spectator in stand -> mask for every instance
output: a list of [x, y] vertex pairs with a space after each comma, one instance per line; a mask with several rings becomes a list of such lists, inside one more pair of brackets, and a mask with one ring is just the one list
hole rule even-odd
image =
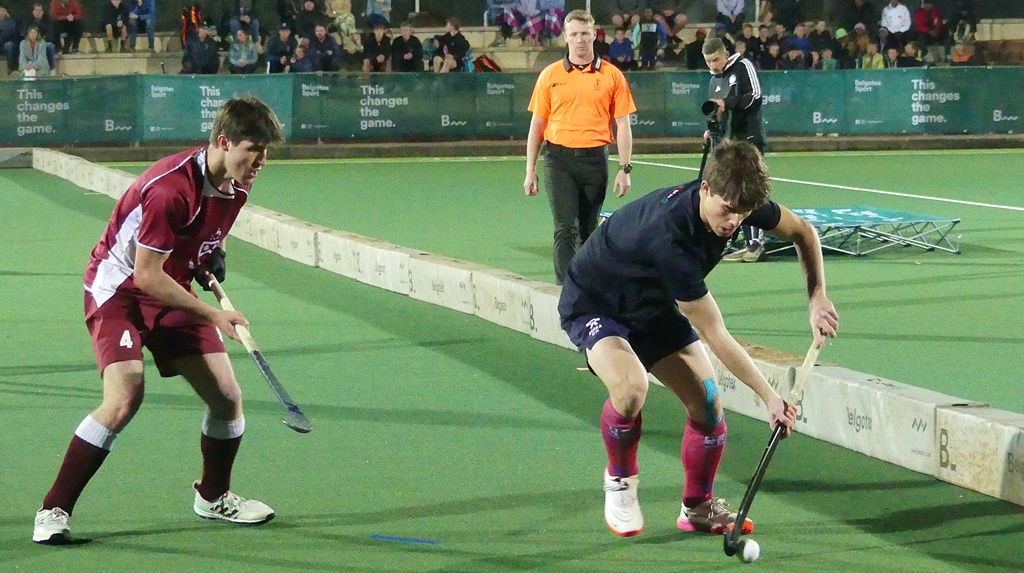
[[775, 71], [780, 69], [782, 62], [780, 56], [780, 45], [774, 41], [768, 44], [766, 51], [763, 52], [760, 59], [758, 68], [762, 71]]
[[268, 73], [284, 73], [288, 71], [289, 63], [293, 56], [298, 43], [295, 37], [293, 37], [289, 22], [282, 22], [279, 27], [279, 34], [268, 41], [265, 51], [265, 56]]
[[797, 24], [806, 21], [804, 14], [804, 5], [803, 0], [774, 0], [774, 21], [778, 24], [782, 24], [786, 30], [793, 30]]
[[704, 57], [702, 49], [708, 33], [702, 28], [698, 28], [695, 32], [695, 40], [684, 47], [685, 59], [687, 70], [707, 70], [708, 67]]
[[[734, 45], [735, 53], [739, 54], [740, 58], [746, 59], [750, 59], [747, 56], [747, 46], [745, 41], [739, 38]], [[754, 64], [756, 68], [756, 62], [749, 60]]]
[[838, 69], [838, 61], [833, 57], [834, 53], [832, 47], [825, 47], [820, 53], [820, 57], [817, 61], [814, 69], [822, 71], [832, 71]]
[[253, 41], [253, 45], [259, 42], [260, 37], [260, 21], [254, 9], [255, 5], [254, 0], [235, 0], [232, 10], [229, 17], [229, 29], [232, 38], [236, 38], [239, 30], [245, 30], [248, 38]]
[[675, 36], [683, 29], [687, 26], [689, 20], [686, 14], [677, 6], [677, 2], [670, 0], [656, 1], [651, 3], [656, 12], [663, 16], [666, 28], [668, 31], [670, 38]]
[[731, 35], [737, 35], [740, 31], [744, 22], [744, 15], [745, 5], [744, 0], [716, 0], [717, 13], [715, 19], [715, 21], [723, 25], [727, 33]]
[[[312, 0], [306, 0], [302, 5], [302, 9], [296, 17], [296, 25], [295, 32], [299, 39], [307, 41], [315, 36], [315, 27], [322, 24], [326, 28], [329, 22], [328, 16], [320, 9], [318, 9], [316, 3]], [[307, 58], [311, 55], [307, 51]]]
[[390, 27], [390, 16], [392, 9], [392, 0], [366, 0], [367, 6], [364, 14], [367, 20], [367, 24], [371, 29], [382, 23], [386, 29]]
[[313, 37], [309, 39], [307, 58], [311, 60], [313, 71], [338, 72], [341, 67], [341, 51], [340, 47], [332, 36], [328, 35], [324, 24], [317, 24], [314, 29], [314, 33]]
[[768, 43], [771, 41], [772, 29], [766, 24], [761, 24], [758, 28], [758, 41], [761, 46], [761, 52], [766, 52]]
[[646, 4], [645, 0], [610, 0], [610, 5], [611, 23], [615, 29], [622, 29], [628, 33], [639, 23], [642, 11]]
[[229, 55], [229, 71], [233, 74], [250, 74], [255, 72], [258, 58], [258, 54], [255, 43], [249, 35], [244, 29], [239, 29], [230, 48]]
[[734, 44], [729, 37], [726, 30], [724, 25], [720, 23], [715, 25], [715, 36], [722, 41], [725, 46], [728, 53], [733, 53], [734, 49]]
[[433, 72], [438, 73], [444, 73], [462, 71], [464, 67], [464, 61], [467, 53], [470, 49], [470, 45], [460, 30], [461, 24], [458, 18], [452, 17], [446, 21], [446, 33], [438, 39], [439, 43], [437, 50], [433, 58]]
[[276, 0], [275, 6], [279, 17], [279, 24], [288, 24], [293, 31], [295, 27], [295, 19], [299, 11], [294, 0]]
[[912, 21], [910, 13], [906, 6], [902, 4], [899, 0], [891, 0], [882, 11], [881, 24], [881, 28], [885, 28], [888, 32], [890, 40], [888, 40], [896, 45], [902, 46], [904, 42], [909, 39], [905, 37], [911, 29]]
[[299, 44], [296, 48], [295, 52], [289, 63], [288, 71], [292, 73], [310, 73], [314, 71], [312, 61], [307, 56], [307, 49], [303, 44]]
[[640, 23], [634, 28], [633, 41], [638, 48], [640, 63], [640, 69], [653, 70], [659, 54], [664, 52], [664, 48], [667, 43], [668, 33], [664, 26], [655, 18], [654, 11], [650, 8], [644, 8]]
[[356, 27], [356, 21], [353, 13], [351, 0], [330, 0], [328, 4], [329, 15], [332, 20], [334, 28], [338, 35], [339, 41], [339, 46], [345, 51], [349, 53], [358, 53], [363, 51], [363, 47], [361, 42], [361, 38]]
[[423, 72], [423, 47], [421, 42], [413, 33], [411, 22], [401, 22], [400, 29], [400, 35], [391, 42], [391, 64], [394, 72]]
[[921, 56], [920, 45], [915, 41], [909, 41], [905, 46], [902, 53], [897, 60], [897, 67], [902, 68], [922, 67], [924, 65]]
[[847, 8], [840, 21], [840, 26], [848, 31], [853, 30], [858, 23], [862, 23], [866, 26], [871, 26], [873, 30], [878, 24], [880, 20], [880, 14], [868, 0], [848, 0]]
[[[29, 27], [34, 26], [37, 28], [40, 40], [45, 43], [47, 58], [49, 67], [52, 71], [57, 69], [56, 57], [57, 53], [56, 45], [52, 42], [53, 38], [52, 33], [52, 22], [46, 14], [43, 3], [35, 2], [30, 16], [23, 21], [19, 29], [19, 38], [23, 39], [27, 36]], [[17, 49], [20, 44], [16, 43], [15, 56], [17, 56]], [[16, 68], [11, 67], [12, 71]]]
[[220, 58], [217, 44], [210, 32], [213, 27], [210, 22], [202, 22], [197, 29], [197, 33], [189, 37], [186, 42], [182, 59], [182, 74], [213, 75], [218, 74], [220, 67]]
[[808, 69], [805, 53], [794, 45], [791, 45], [780, 65], [779, 69], [787, 71], [802, 70]]
[[606, 42], [606, 34], [604, 30], [600, 28], [596, 28], [595, 31], [594, 52], [596, 57], [604, 59], [610, 62], [611, 61], [610, 52], [610, 46], [608, 42]]
[[10, 15], [6, 7], [0, 5], [0, 49], [5, 55], [8, 73], [15, 71], [18, 63], [17, 56], [20, 40], [17, 23]]
[[53, 24], [53, 33], [60, 49], [63, 54], [78, 53], [80, 43], [84, 30], [82, 9], [77, 0], [52, 0], [50, 7], [50, 17]]
[[852, 41], [852, 37], [842, 28], [836, 29], [836, 41], [835, 39], [836, 48], [834, 51], [837, 69], [857, 69], [859, 61], [859, 57], [856, 53], [856, 47]]
[[815, 28], [808, 36], [811, 51], [821, 53], [826, 48], [834, 48], [834, 42], [831, 33], [828, 31], [826, 22], [821, 20], [816, 23]]
[[974, 41], [975, 33], [977, 29], [977, 17], [971, 4], [970, 0], [957, 0], [954, 4], [949, 17], [945, 23], [945, 27], [950, 33], [949, 38], [951, 42], [963, 40], [970, 43]]
[[391, 43], [387, 26], [378, 20], [374, 24], [372, 32], [363, 40], [364, 52], [364, 58], [362, 64], [363, 73], [382, 73], [391, 71]]
[[851, 41], [856, 45], [857, 53], [862, 56], [867, 52], [868, 44], [872, 41], [867, 32], [866, 26], [862, 23], [858, 23], [854, 29], [854, 35]]
[[624, 30], [620, 29], [615, 29], [615, 38], [609, 46], [609, 55], [611, 63], [622, 71], [631, 71], [637, 69], [637, 64], [634, 58], [634, 51], [631, 39], [627, 38]]
[[972, 53], [968, 51], [964, 40], [959, 40], [956, 43], [950, 56], [950, 62], [951, 66], [972, 66], [976, 64]]
[[[127, 39], [128, 35], [127, 24], [129, 17], [128, 7], [123, 4], [121, 0], [110, 0], [104, 6], [101, 15], [101, 30], [105, 33], [106, 41], [105, 49], [106, 53], [112, 53], [116, 51], [127, 51]], [[121, 45], [115, 47], [115, 42]]]
[[763, 45], [758, 37], [753, 34], [753, 26], [750, 24], [744, 24], [741, 35], [736, 41], [742, 40], [746, 47], [743, 53], [746, 58], [756, 65], [763, 49]]
[[773, 42], [778, 44], [780, 48], [780, 53], [784, 54], [788, 49], [791, 37], [790, 33], [784, 25], [780, 24], [776, 24], [775, 29], [771, 36], [768, 39], [769, 44]]
[[566, 14], [565, 5], [565, 0], [538, 0], [538, 8], [542, 17], [542, 36], [544, 40], [549, 42], [561, 36], [564, 20]]
[[809, 39], [807, 36], [806, 25], [803, 23], [799, 23], [794, 29], [793, 35], [787, 48], [787, 53], [795, 48], [801, 51], [804, 55], [805, 61], [810, 58], [811, 47]]
[[761, 0], [759, 5], [757, 22], [762, 25], [767, 25], [772, 23], [774, 19], [774, 7], [770, 0]]
[[156, 9], [155, 4], [155, 0], [130, 0], [128, 27], [128, 41], [129, 51], [135, 51], [136, 40], [140, 25], [142, 25], [147, 35], [149, 51], [155, 52]]
[[[929, 46], [937, 46], [944, 51], [948, 43], [947, 34], [942, 16], [931, 1], [925, 0], [914, 14], [914, 34], [919, 44], [923, 46], [926, 51]], [[940, 59], [945, 59], [943, 54]]]
[[884, 59], [884, 64], [886, 69], [893, 69], [897, 68], [898, 60], [900, 56], [898, 48], [894, 47], [890, 47], [885, 50]]
[[874, 41], [869, 41], [866, 52], [861, 58], [860, 69], [870, 70], [871, 69], [884, 69], [885, 67], [884, 57], [879, 52], [879, 47], [878, 43]]
[[19, 67], [23, 78], [41, 77], [50, 75], [51, 69], [47, 58], [45, 42], [40, 38], [37, 27], [29, 26], [25, 39], [21, 41], [19, 48]]
[[537, 0], [519, 0], [504, 7], [503, 22], [506, 29], [510, 29], [512, 34], [520, 34], [524, 42], [532, 46], [540, 46], [540, 34], [543, 30], [543, 16], [538, 9]]

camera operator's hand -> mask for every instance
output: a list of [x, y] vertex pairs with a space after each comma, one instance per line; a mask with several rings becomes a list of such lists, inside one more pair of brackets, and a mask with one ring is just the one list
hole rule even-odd
[[724, 99], [713, 99], [715, 98], [708, 100], [714, 102], [718, 105], [718, 113], [721, 114], [725, 112], [725, 103]]
[[703, 133], [703, 138], [706, 142], [710, 137], [711, 135], [710, 130], [705, 130], [704, 135]]

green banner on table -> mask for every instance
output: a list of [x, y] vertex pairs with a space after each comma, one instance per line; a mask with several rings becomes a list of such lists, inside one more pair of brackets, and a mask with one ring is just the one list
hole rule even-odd
[[143, 141], [162, 140], [190, 141], [208, 139], [216, 112], [227, 100], [244, 95], [257, 95], [272, 108], [284, 126], [286, 138], [292, 134], [292, 78], [286, 75], [190, 76], [143, 76], [139, 86], [142, 111]]
[[137, 102], [135, 95], [136, 78], [126, 76], [109, 78], [89, 78], [66, 80], [11, 81], [0, 83], [0, 131], [3, 135], [2, 145], [14, 146], [131, 141], [137, 141], [140, 135]]

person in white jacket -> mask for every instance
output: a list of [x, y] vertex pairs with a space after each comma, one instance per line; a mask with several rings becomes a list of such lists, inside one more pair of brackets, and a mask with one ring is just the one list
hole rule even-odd
[[[909, 39], [904, 37], [911, 30], [912, 22], [911, 15], [908, 8], [897, 0], [892, 0], [882, 9], [881, 27], [886, 29], [889, 33], [889, 38], [886, 43], [888, 47], [901, 47]], [[895, 42], [896, 46], [892, 46]]]

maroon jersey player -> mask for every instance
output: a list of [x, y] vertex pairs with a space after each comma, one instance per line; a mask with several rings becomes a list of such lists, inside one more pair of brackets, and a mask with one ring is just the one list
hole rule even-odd
[[102, 238], [92, 251], [85, 275], [85, 317], [103, 384], [103, 403], [83, 420], [73, 436], [57, 476], [36, 516], [33, 541], [58, 544], [70, 540], [68, 520], [82, 491], [111, 450], [117, 434], [126, 427], [144, 400], [143, 347], [148, 348], [162, 377], [182, 375], [206, 405], [201, 434], [202, 476], [195, 484], [194, 511], [201, 517], [248, 524], [264, 523], [274, 517], [273, 509], [258, 501], [240, 497], [229, 491], [231, 471], [245, 426], [240, 389], [217, 329], [236, 339], [235, 325], [248, 325], [242, 313], [217, 309], [201, 301], [190, 285], [194, 276], [201, 281], [206, 269], [223, 278], [225, 239], [260, 169], [266, 164], [268, 147], [283, 141], [283, 130], [273, 111], [256, 97], [248, 96], [226, 102], [215, 116], [209, 144], [166, 157], [142, 174], [118, 201]]

